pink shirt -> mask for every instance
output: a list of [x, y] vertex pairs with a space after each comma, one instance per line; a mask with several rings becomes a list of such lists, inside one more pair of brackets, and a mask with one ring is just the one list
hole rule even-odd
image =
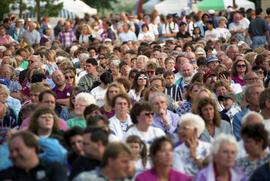
[[[156, 174], [154, 168], [147, 170], [139, 174], [135, 179], [135, 181], [147, 181], [149, 180], [154, 181], [158, 181], [157, 175]], [[172, 168], [171, 167], [169, 175], [169, 179], [167, 180], [174, 181], [192, 181], [192, 179], [191, 177], [184, 174], [175, 170]]]

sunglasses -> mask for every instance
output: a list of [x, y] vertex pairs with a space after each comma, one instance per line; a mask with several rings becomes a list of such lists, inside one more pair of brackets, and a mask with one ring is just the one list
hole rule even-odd
[[73, 76], [65, 76], [65, 79], [73, 79], [75, 77]]
[[236, 66], [240, 68], [243, 67], [243, 68], [247, 66], [244, 64], [237, 64]]
[[258, 74], [263, 74], [265, 73], [261, 70], [255, 72]]
[[142, 77], [138, 77], [138, 80], [147, 80], [149, 78], [146, 76]]
[[144, 115], [149, 117], [150, 116], [154, 116], [154, 113], [152, 112], [145, 112]]

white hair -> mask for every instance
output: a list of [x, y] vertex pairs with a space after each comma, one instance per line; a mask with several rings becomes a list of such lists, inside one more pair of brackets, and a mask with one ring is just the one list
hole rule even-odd
[[199, 137], [201, 135], [205, 128], [205, 123], [203, 119], [198, 115], [196, 115], [191, 113], [187, 113], [183, 115], [182, 115], [178, 123], [179, 126], [181, 127], [182, 124], [186, 122], [187, 122], [192, 125], [192, 126], [196, 128], [197, 132], [197, 137]]
[[261, 114], [258, 113], [254, 111], [249, 111], [248, 113], [244, 115], [241, 121], [242, 126], [243, 125], [247, 123], [249, 121], [253, 121], [255, 116], [256, 117], [261, 121], [262, 124], [264, 120], [264, 119]]
[[110, 64], [115, 65], [113, 66], [119, 67], [119, 65], [121, 62], [121, 61], [117, 59], [113, 59], [113, 61], [112, 59]]
[[90, 58], [89, 54], [87, 53], [81, 53], [79, 56], [79, 60], [81, 61], [85, 61], [89, 58]]
[[149, 59], [147, 56], [143, 55], [139, 55], [137, 58], [137, 62], [139, 60], [141, 60], [145, 63], [147, 63]]
[[222, 145], [226, 143], [229, 144], [233, 144], [235, 146], [236, 150], [236, 155], [237, 155], [239, 148], [238, 149], [238, 144], [234, 136], [227, 134], [222, 133], [215, 138], [213, 144], [212, 142], [211, 151], [211, 156], [216, 155], [219, 151]]
[[149, 96], [149, 100], [150, 104], [152, 104], [153, 106], [154, 101], [157, 97], [161, 97], [165, 98], [166, 103], [168, 106], [169, 103], [168, 96], [165, 94], [161, 92], [156, 92], [154, 93]]
[[84, 101], [85, 101], [87, 105], [96, 104], [96, 101], [93, 95], [89, 93], [85, 92], [80, 92], [82, 93], [77, 94], [75, 98], [75, 102]]

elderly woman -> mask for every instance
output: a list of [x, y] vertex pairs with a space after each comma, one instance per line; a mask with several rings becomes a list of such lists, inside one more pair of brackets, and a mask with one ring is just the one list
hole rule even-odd
[[139, 70], [144, 70], [148, 61], [149, 60], [147, 56], [143, 55], [139, 55], [137, 58], [136, 63], [136, 68]]
[[132, 123], [129, 114], [129, 110], [131, 107], [131, 101], [127, 94], [123, 93], [122, 94], [118, 94], [113, 98], [112, 105], [114, 108], [115, 112], [115, 116], [109, 119], [110, 124], [109, 125], [110, 129], [115, 136], [119, 138], [119, 140], [122, 140], [124, 136], [124, 135], [128, 129], [128, 128]]
[[186, 174], [193, 176], [201, 169], [203, 165], [203, 161], [209, 156], [210, 148], [210, 144], [206, 142], [200, 141], [199, 138], [201, 134], [204, 130], [205, 129], [205, 125], [204, 120], [199, 116], [191, 113], [187, 113], [183, 115], [182, 115], [180, 120], [179, 121], [179, 126], [178, 133], [179, 139], [182, 144], [178, 146], [174, 149], [174, 154], [173, 167], [178, 170]]
[[160, 128], [154, 127], [152, 126], [153, 122], [153, 115], [154, 115], [152, 106], [149, 103], [145, 102], [139, 102], [141, 103], [136, 103], [132, 108], [130, 112], [130, 115], [134, 126], [130, 127], [126, 133], [125, 136], [126, 138], [131, 135], [136, 135], [140, 137], [148, 146], [154, 141], [154, 139], [165, 135], [165, 134]]
[[72, 119], [67, 120], [68, 127], [71, 128], [75, 126], [84, 127], [82, 128], [86, 127], [86, 121], [83, 114], [86, 107], [91, 104], [95, 104], [96, 102], [96, 101], [92, 95], [88, 93], [83, 92], [78, 94], [77, 94], [75, 98], [75, 107], [74, 111], [75, 113], [75, 117], [71, 118]]
[[239, 170], [234, 168], [236, 156], [238, 151], [237, 143], [235, 138], [233, 136], [224, 134], [221, 134], [217, 137], [216, 137], [212, 145], [211, 150], [211, 161], [209, 165], [198, 173], [195, 180], [198, 181], [209, 181], [220, 180], [241, 181], [245, 181], [246, 179], [244, 175]]
[[200, 137], [200, 140], [208, 142], [212, 142], [215, 137], [222, 133], [228, 134], [232, 134], [231, 126], [230, 125], [227, 121], [221, 120], [219, 112], [218, 113], [216, 102], [211, 98], [203, 98], [199, 100], [195, 113], [202, 117], [204, 120], [206, 127]]
[[150, 169], [145, 171], [138, 175], [135, 179], [135, 181], [156, 181], [161, 180], [180, 181], [192, 181], [191, 177], [188, 176], [182, 173], [175, 170], [171, 167], [171, 165], [173, 161], [173, 144], [171, 140], [169, 138], [165, 137], [162, 137], [155, 139], [150, 148], [150, 156], [152, 160], [154, 166]]
[[113, 79], [114, 80], [119, 77], [121, 77], [120, 68], [119, 69], [120, 60], [111, 60], [110, 64], [109, 65], [109, 69], [110, 69], [112, 73]]
[[256, 168], [260, 167], [268, 161], [270, 160], [270, 155], [266, 150], [266, 149], [268, 145], [268, 133], [263, 124], [259, 123], [255, 124], [249, 124], [242, 127], [241, 132], [241, 136], [244, 142], [244, 147], [248, 156], [241, 158], [237, 160], [236, 165], [238, 167], [242, 169], [248, 178], [252, 175]]
[[179, 116], [168, 109], [168, 102], [167, 95], [166, 95], [163, 93], [155, 93], [151, 95], [149, 101], [152, 106], [153, 106], [154, 114], [154, 119], [153, 126], [161, 129], [167, 134], [171, 137], [174, 138], [176, 133], [177, 125], [179, 118]]

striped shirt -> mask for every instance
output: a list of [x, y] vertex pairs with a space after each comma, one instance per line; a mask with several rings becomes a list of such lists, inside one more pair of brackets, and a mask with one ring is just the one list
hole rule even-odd
[[171, 97], [174, 101], [179, 102], [177, 101], [183, 100], [183, 94], [181, 90], [178, 85], [173, 84], [172, 86], [166, 86], [165, 90], [165, 94]]

